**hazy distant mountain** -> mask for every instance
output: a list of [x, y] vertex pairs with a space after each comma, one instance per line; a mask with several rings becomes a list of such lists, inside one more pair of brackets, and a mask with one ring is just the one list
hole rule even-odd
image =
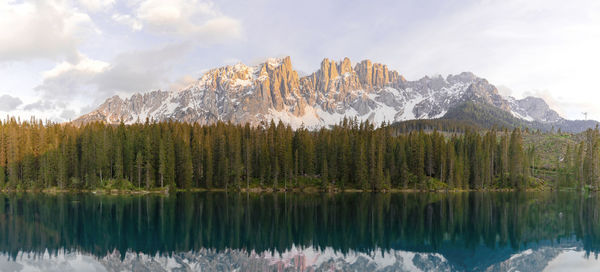
[[301, 78], [293, 68], [289, 57], [270, 59], [259, 65], [250, 67], [240, 63], [209, 70], [194, 83], [177, 91], [156, 91], [134, 95], [126, 99], [116, 96], [108, 99], [95, 110], [75, 120], [76, 124], [98, 121], [114, 124], [122, 121], [126, 123], [144, 122], [147, 118], [155, 121], [174, 120], [206, 124], [222, 121], [257, 124], [264, 121], [282, 121], [294, 127], [304, 126], [313, 128], [335, 124], [345, 117], [371, 121], [377, 123], [421, 119], [441, 118], [456, 107], [468, 102], [492, 106], [517, 119], [542, 124], [544, 128], [554, 125], [570, 131], [579, 131], [590, 126], [594, 126], [596, 122], [570, 122], [561, 117], [540, 98], [530, 97], [520, 100], [501, 96], [495, 86], [469, 72], [464, 72], [457, 75], [425, 77], [415, 81], [408, 81], [396, 71], [389, 70], [386, 65], [364, 60], [353, 65], [347, 57], [339, 62], [324, 59], [319, 70]]

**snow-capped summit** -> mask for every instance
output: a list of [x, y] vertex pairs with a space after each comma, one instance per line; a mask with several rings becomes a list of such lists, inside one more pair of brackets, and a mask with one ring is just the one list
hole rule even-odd
[[529, 121], [552, 122], [564, 120], [541, 99], [527, 98], [520, 100], [502, 97], [495, 86], [469, 72], [464, 72], [457, 75], [425, 77], [415, 81], [408, 81], [396, 71], [389, 69], [386, 65], [365, 60], [354, 64], [347, 58], [337, 62], [326, 58], [321, 63], [320, 69], [309, 75], [302, 77], [293, 69], [290, 57], [270, 59], [253, 67], [240, 63], [209, 70], [194, 83], [177, 91], [155, 91], [143, 94], [136, 94], [126, 99], [115, 97], [110, 98], [95, 110], [75, 120], [76, 125], [99, 120], [112, 124], [122, 122], [127, 123], [143, 122], [147, 119], [158, 121], [165, 120], [174, 120], [207, 124], [222, 121], [257, 124], [264, 121], [282, 121], [294, 127], [304, 126], [314, 128], [338, 123], [345, 117], [378, 123], [420, 119], [440, 118], [452, 107], [465, 102], [485, 103], [513, 113], [515, 117]]

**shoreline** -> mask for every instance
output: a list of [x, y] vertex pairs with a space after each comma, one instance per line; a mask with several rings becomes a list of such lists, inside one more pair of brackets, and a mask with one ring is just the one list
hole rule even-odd
[[214, 188], [210, 189], [202, 188], [178, 189], [170, 190], [168, 187], [163, 189], [142, 190], [98, 189], [58, 189], [54, 188], [44, 189], [0, 189], [0, 193], [35, 193], [56, 194], [85, 193], [111, 195], [139, 195], [156, 194], [167, 195], [173, 192], [227, 192], [234, 193], [238, 192], [243, 193], [283, 193], [287, 192], [292, 193], [327, 193], [331, 194], [354, 193], [457, 193], [480, 192], [543, 192], [566, 191], [574, 191], [567, 188], [556, 190], [552, 188], [532, 188], [520, 190], [512, 188], [494, 189], [459, 189], [447, 190], [443, 189], [439, 190], [415, 189], [392, 189], [376, 191], [377, 190], [348, 189], [330, 188], [326, 190], [322, 188], [309, 187], [305, 188], [290, 188], [286, 189], [282, 188], [275, 189], [271, 188], [243, 188], [230, 190], [226, 190], [222, 188]]

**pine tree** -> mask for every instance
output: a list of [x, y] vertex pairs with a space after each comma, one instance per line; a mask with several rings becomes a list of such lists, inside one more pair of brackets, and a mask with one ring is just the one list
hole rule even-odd
[[327, 159], [323, 159], [322, 161], [321, 174], [321, 183], [324, 189], [327, 189], [329, 185], [329, 175], [328, 170]]
[[144, 177], [145, 185], [146, 189], [148, 189], [154, 185], [154, 173], [155, 169], [153, 166], [154, 158], [153, 154], [155, 153], [152, 150], [150, 137], [146, 135], [144, 138], [143, 156], [144, 158]]
[[359, 185], [361, 189], [368, 189], [367, 168], [367, 161], [365, 147], [362, 141], [358, 140], [355, 146], [355, 152], [354, 166], [355, 174], [354, 172], [355, 180], [355, 184]]
[[214, 160], [213, 149], [213, 144], [210, 136], [206, 136], [205, 138], [204, 136], [204, 160], [203, 158], [204, 164], [205, 173], [204, 184], [205, 188], [208, 189], [213, 188], [213, 183], [214, 169], [213, 164]]
[[510, 177], [511, 183], [514, 188], [522, 189], [525, 184], [523, 173], [523, 159], [522, 138], [521, 134], [520, 129], [517, 128], [513, 130], [511, 135], [509, 152], [510, 168]]
[[453, 144], [447, 144], [446, 158], [446, 162], [447, 166], [446, 167], [447, 171], [446, 176], [446, 180], [447, 184], [450, 189], [454, 189], [455, 187], [455, 168], [456, 160], [454, 146]]
[[[431, 121], [432, 133], [421, 130], [426, 126], [413, 125], [412, 132], [403, 133], [387, 123], [376, 129], [368, 122], [361, 123], [346, 119], [339, 125], [313, 132], [302, 128], [295, 131], [281, 122], [263, 127], [243, 126], [219, 122], [209, 125], [167, 122], [112, 126], [96, 123], [75, 127], [68, 125], [43, 124], [34, 120], [22, 122], [11, 119], [4, 123], [0, 122], [0, 188], [58, 187], [65, 188], [97, 188], [110, 179], [126, 180], [140, 187], [144, 186], [149, 189], [154, 187], [189, 188], [202, 186], [208, 189], [228, 189], [232, 184], [239, 190], [244, 179], [248, 190], [253, 178], [259, 178], [262, 186], [272, 186], [276, 191], [280, 183], [286, 191], [292, 183], [294, 187], [300, 186], [299, 177], [316, 182], [323, 188], [352, 188], [379, 191], [391, 188], [427, 188], [429, 180], [438, 179], [452, 189], [486, 189], [497, 184], [504, 187], [526, 188], [529, 176], [538, 174], [538, 152], [533, 145], [523, 150], [523, 135], [518, 128], [509, 135], [507, 131], [498, 135], [492, 130], [484, 134], [467, 129], [453, 128], [460, 133], [448, 138], [436, 131], [443, 126]], [[582, 143], [573, 147], [569, 146], [562, 162], [556, 161], [560, 179], [554, 185], [569, 185], [575, 177], [581, 190], [586, 185], [598, 189], [600, 181], [600, 134], [597, 129], [585, 132]]]
[[578, 145], [577, 149], [575, 162], [576, 172], [575, 178], [576, 178], [578, 185], [578, 190], [583, 192], [584, 186], [584, 143], [583, 141]]
[[298, 180], [299, 162], [298, 152], [297, 148], [294, 152], [294, 186], [298, 186], [299, 184]]
[[123, 157], [123, 151], [122, 142], [123, 140], [119, 137], [118, 136], [115, 140], [115, 144], [114, 157], [113, 159], [114, 163], [114, 169], [113, 178], [119, 180], [124, 178], [123, 174], [124, 170]]
[[165, 176], [167, 172], [167, 155], [165, 143], [161, 139], [159, 147], [159, 167], [158, 169], [160, 185], [161, 188], [164, 188], [165, 180]]
[[141, 188], [141, 184], [143, 176], [142, 177], [144, 163], [143, 161], [142, 152], [138, 152], [136, 156], [136, 169], [137, 173], [136, 176], [138, 183], [138, 188]]
[[[245, 132], [246, 131], [244, 146], [244, 155], [245, 153], [244, 159], [245, 157], [244, 164], [245, 171], [246, 185], [246, 189], [249, 190], [250, 183], [252, 172], [252, 143], [250, 139], [250, 131], [249, 124], [246, 124]], [[297, 170], [297, 166], [296, 164], [296, 168]]]

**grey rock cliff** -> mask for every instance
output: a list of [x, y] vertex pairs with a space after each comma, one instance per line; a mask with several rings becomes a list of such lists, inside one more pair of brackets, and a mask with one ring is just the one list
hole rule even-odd
[[155, 91], [143, 94], [137, 94], [125, 99], [116, 96], [108, 99], [95, 110], [73, 121], [76, 125], [99, 121], [114, 124], [122, 121], [126, 123], [171, 120], [209, 124], [218, 121], [230, 121], [234, 123], [249, 123], [256, 125], [269, 120], [282, 121], [294, 127], [304, 126], [313, 128], [335, 124], [345, 117], [371, 121], [376, 123], [400, 121], [414, 119], [428, 119], [442, 117], [450, 108], [464, 102], [471, 101], [489, 104], [513, 113], [516, 117], [532, 121], [553, 122], [564, 120], [540, 98], [527, 98], [520, 100], [502, 97], [495, 86], [469, 72], [464, 72], [457, 75], [425, 77], [415, 81], [408, 81], [396, 71], [389, 69], [386, 65], [366, 60], [354, 64], [347, 58], [337, 62], [326, 58], [322, 61], [319, 69], [312, 74], [302, 77], [294, 70], [290, 57], [266, 60], [254, 67], [239, 64], [212, 69], [201, 76], [195, 83], [176, 91]]

